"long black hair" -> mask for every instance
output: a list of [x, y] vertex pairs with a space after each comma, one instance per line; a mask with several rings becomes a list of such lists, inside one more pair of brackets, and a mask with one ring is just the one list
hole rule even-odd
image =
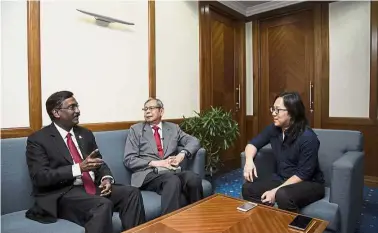
[[276, 96], [275, 100], [280, 97], [283, 98], [283, 102], [291, 118], [289, 127], [287, 130], [288, 139], [288, 143], [290, 144], [296, 140], [304, 131], [308, 125], [308, 121], [306, 117], [306, 112], [305, 107], [298, 92], [284, 92]]

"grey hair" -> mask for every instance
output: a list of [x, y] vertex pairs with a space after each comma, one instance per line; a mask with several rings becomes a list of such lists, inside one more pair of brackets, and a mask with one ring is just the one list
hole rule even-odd
[[144, 106], [149, 102], [153, 100], [155, 100], [157, 102], [157, 106], [161, 108], [164, 108], [163, 102], [159, 99], [155, 98], [151, 98], [153, 97], [149, 98], [146, 102], [145, 100]]

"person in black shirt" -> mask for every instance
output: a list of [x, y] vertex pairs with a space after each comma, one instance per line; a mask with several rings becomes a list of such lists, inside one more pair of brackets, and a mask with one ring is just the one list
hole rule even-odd
[[[270, 109], [272, 114], [274, 123], [268, 126], [257, 136], [250, 141], [245, 149], [246, 161], [244, 169], [244, 177], [247, 181], [243, 184], [242, 191], [243, 198], [250, 201], [271, 205], [277, 202], [279, 208], [282, 209], [297, 212], [301, 208], [324, 197], [324, 183], [323, 174], [319, 167], [318, 158], [318, 152], [320, 144], [317, 136], [309, 126], [305, 114], [305, 107], [298, 93], [294, 92], [285, 92], [276, 97], [274, 104]], [[258, 150], [268, 144], [270, 142], [276, 161], [276, 171], [272, 176], [267, 179], [259, 179], [256, 167], [253, 160]]]

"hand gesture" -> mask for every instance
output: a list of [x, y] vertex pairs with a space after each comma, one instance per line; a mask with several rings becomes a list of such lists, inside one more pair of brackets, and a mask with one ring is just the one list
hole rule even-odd
[[257, 175], [257, 170], [253, 161], [249, 161], [251, 162], [246, 162], [244, 168], [244, 177], [247, 181], [252, 182], [253, 182], [253, 174], [255, 177], [259, 177]]
[[275, 189], [274, 189], [264, 192], [262, 196], [261, 197], [261, 201], [264, 203], [274, 204], [275, 202], [275, 195], [277, 190]]
[[99, 188], [101, 189], [101, 193], [100, 196], [106, 196], [110, 195], [111, 191], [111, 181], [110, 183], [109, 179], [104, 179], [100, 185]]
[[84, 160], [79, 164], [80, 166], [81, 171], [84, 172], [91, 171], [96, 169], [102, 165], [103, 161], [102, 159], [98, 158], [96, 158], [96, 156], [99, 150], [97, 149], [91, 153], [91, 154], [87, 156], [85, 160]]
[[179, 153], [178, 155], [170, 157], [168, 158], [171, 158], [171, 162], [169, 163], [173, 166], [177, 166], [176, 167], [184, 160], [185, 156], [185, 154], [183, 153]]
[[173, 169], [172, 164], [171, 166], [171, 162], [174, 160], [170, 157], [167, 158], [163, 160], [157, 160], [151, 161], [149, 165], [153, 167], [165, 167], [169, 169]]

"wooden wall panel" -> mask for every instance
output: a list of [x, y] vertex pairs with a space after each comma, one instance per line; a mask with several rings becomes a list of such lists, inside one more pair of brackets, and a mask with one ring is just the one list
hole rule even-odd
[[155, 21], [155, 0], [149, 0], [148, 3], [148, 18], [149, 16], [148, 25], [148, 34], [149, 38], [148, 41], [149, 45], [148, 49], [149, 53], [148, 55], [149, 63], [149, 97], [151, 97], [155, 98], [156, 96], [156, 41], [155, 30], [156, 26]]

